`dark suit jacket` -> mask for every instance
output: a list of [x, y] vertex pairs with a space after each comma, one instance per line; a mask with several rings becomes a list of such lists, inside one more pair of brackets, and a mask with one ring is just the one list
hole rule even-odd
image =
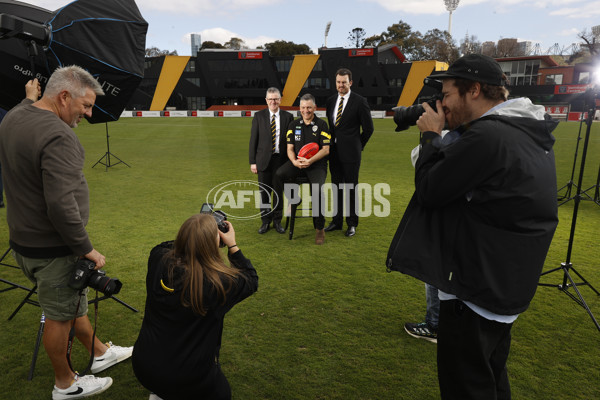
[[331, 151], [341, 162], [359, 162], [361, 159], [361, 152], [372, 134], [374, 129], [369, 107], [365, 98], [352, 91], [345, 107], [338, 126], [335, 126], [335, 119], [337, 110], [334, 110], [338, 95], [337, 93], [328, 99], [326, 105], [327, 116], [329, 123], [330, 133], [332, 137], [331, 144]]
[[[252, 122], [249, 150], [249, 160], [250, 164], [256, 164], [259, 171], [264, 171], [268, 166], [271, 159], [272, 151], [272, 138], [270, 124], [270, 110], [267, 108], [255, 113]], [[279, 110], [280, 126], [279, 146], [281, 163], [287, 161], [287, 146], [286, 139], [287, 127], [294, 119], [292, 114], [281, 109]]]

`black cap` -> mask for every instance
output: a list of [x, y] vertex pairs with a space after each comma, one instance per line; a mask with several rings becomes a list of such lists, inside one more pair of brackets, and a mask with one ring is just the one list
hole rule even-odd
[[449, 67], [447, 71], [441, 73], [428, 76], [428, 78], [439, 80], [449, 78], [460, 78], [497, 86], [504, 86], [506, 83], [503, 72], [499, 64], [493, 58], [479, 54], [469, 54], [458, 59]]

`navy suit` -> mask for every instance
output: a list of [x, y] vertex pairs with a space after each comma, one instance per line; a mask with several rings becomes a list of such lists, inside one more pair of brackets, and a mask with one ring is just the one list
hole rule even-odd
[[[279, 149], [279, 154], [273, 153], [272, 147], [271, 118], [270, 110], [267, 108], [255, 113], [252, 122], [249, 150], [249, 160], [250, 164], [256, 164], [258, 172], [258, 181], [261, 187], [267, 186], [272, 189], [276, 187], [275, 181], [275, 173], [280, 166], [288, 160], [287, 153], [286, 133], [288, 125], [294, 120], [293, 115], [286, 111], [279, 109], [279, 120], [280, 131], [278, 147]], [[262, 205], [271, 205], [271, 192], [277, 195], [278, 201], [271, 213], [271, 206], [267, 207], [261, 208], [261, 218], [263, 223], [280, 222], [282, 217], [283, 201], [283, 193], [276, 193], [269, 190], [261, 190]]]
[[349, 227], [358, 225], [358, 217], [356, 212], [355, 189], [358, 182], [362, 151], [374, 131], [370, 110], [366, 99], [350, 90], [349, 98], [343, 97], [346, 104], [339, 122], [338, 126], [334, 126], [337, 112], [335, 108], [338, 96], [337, 92], [327, 100], [326, 107], [330, 130], [332, 137], [329, 158], [331, 177], [332, 183], [338, 186], [338, 191], [334, 193], [333, 197], [336, 213], [331, 221], [340, 228], [343, 224], [343, 205], [342, 201], [344, 191], [339, 185], [346, 184], [352, 184], [351, 189], [346, 191], [349, 198], [346, 202], [348, 206], [346, 221]]

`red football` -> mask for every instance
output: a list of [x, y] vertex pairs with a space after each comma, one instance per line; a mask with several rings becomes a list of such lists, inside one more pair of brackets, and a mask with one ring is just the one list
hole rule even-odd
[[299, 151], [297, 156], [299, 157], [303, 157], [307, 159], [309, 159], [319, 152], [319, 146], [316, 142], [312, 142], [303, 146]]

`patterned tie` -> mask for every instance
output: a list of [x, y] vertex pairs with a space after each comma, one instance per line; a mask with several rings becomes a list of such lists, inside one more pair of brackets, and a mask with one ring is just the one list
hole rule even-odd
[[342, 97], [341, 96], [339, 103], [336, 116], [335, 122], [335, 126], [338, 126], [342, 114], [344, 98]]
[[277, 146], [276, 145], [276, 123], [275, 114], [273, 114], [271, 119], [271, 123], [272, 141], [272, 151], [275, 152]]

